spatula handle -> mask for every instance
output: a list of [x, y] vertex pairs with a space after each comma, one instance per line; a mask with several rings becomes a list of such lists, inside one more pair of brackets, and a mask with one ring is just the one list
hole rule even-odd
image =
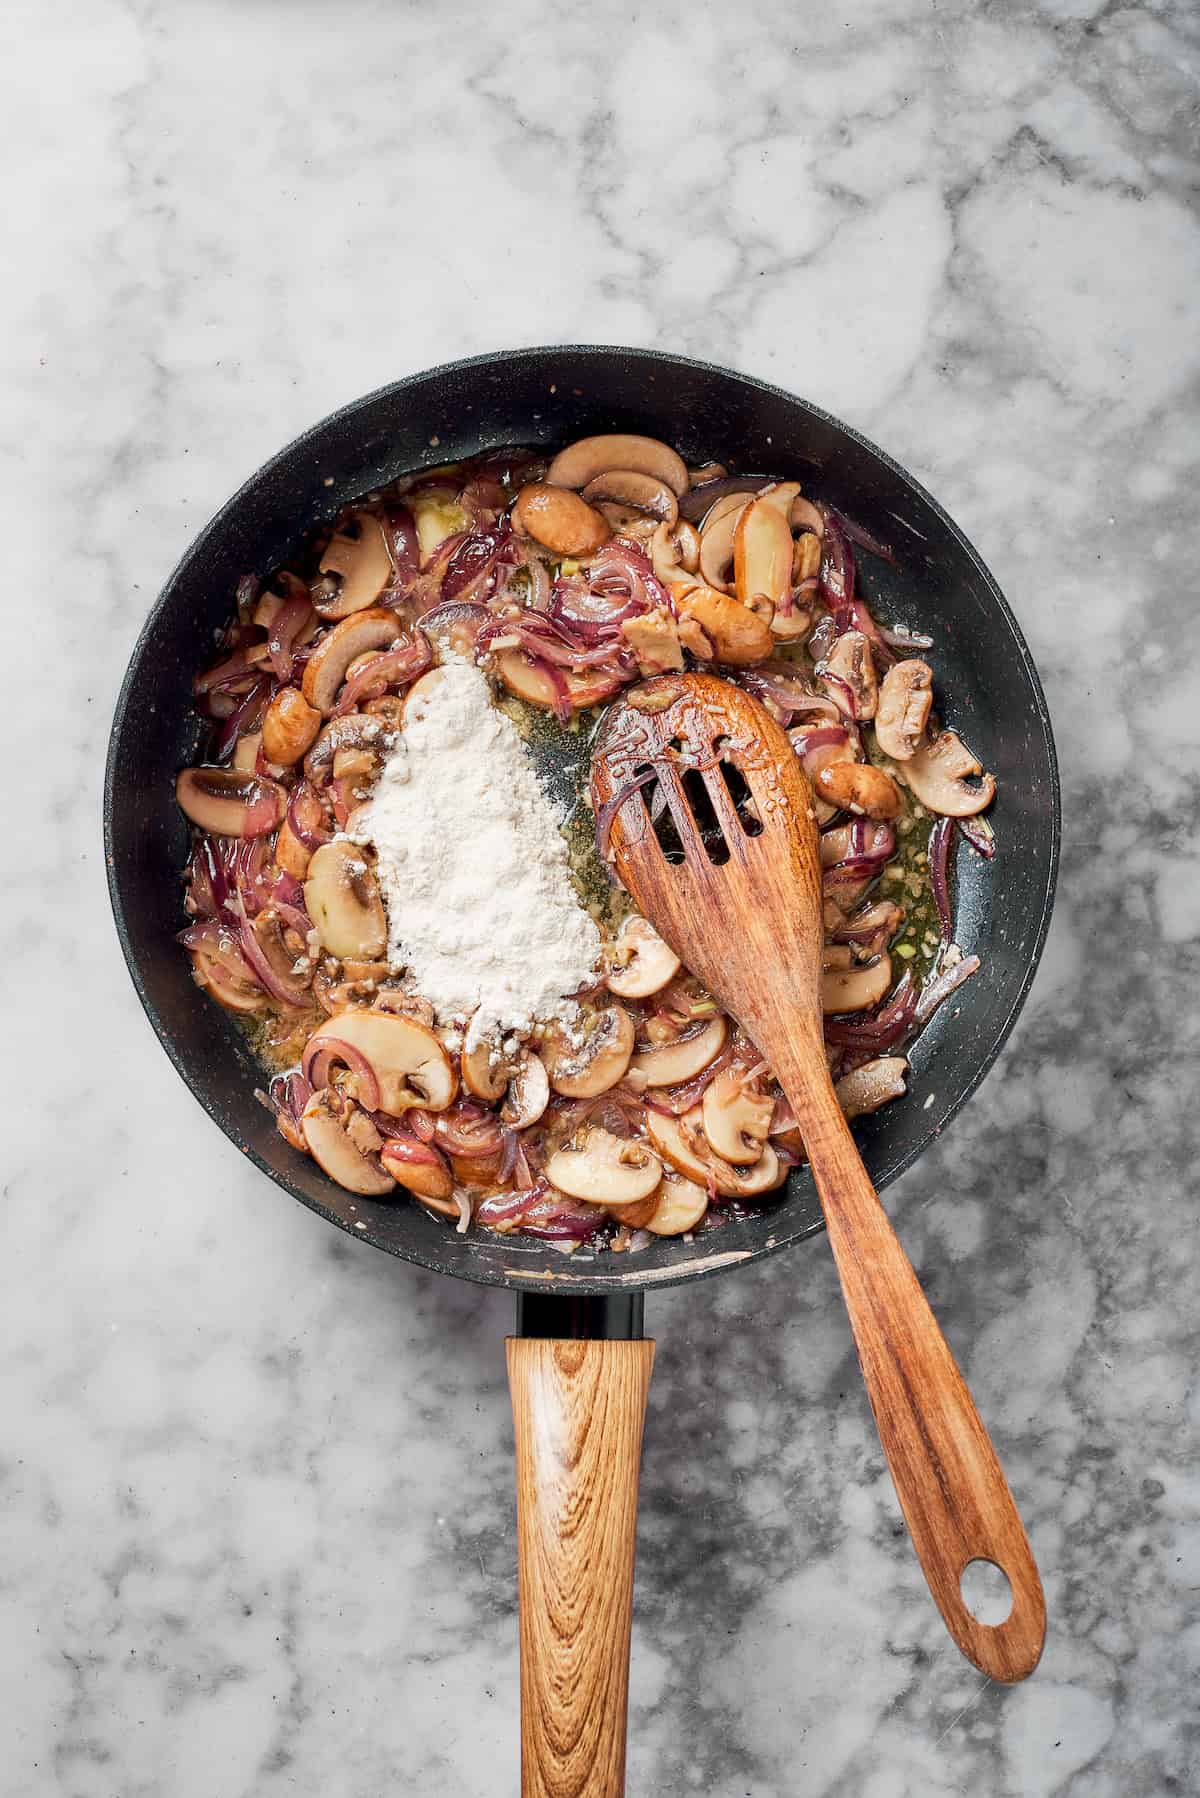
[[[963, 1378], [860, 1159], [850, 1131], [830, 1089], [828, 1104], [817, 1100], [818, 1114], [805, 1119], [797, 1106], [825, 1217], [866, 1387], [900, 1503], [931, 1590], [954, 1641], [978, 1669], [998, 1681], [1015, 1682], [1030, 1675], [1041, 1657], [1046, 1625], [1044, 1597], [1038, 1571], [1009, 1487]], [[965, 1606], [960, 1583], [964, 1569], [975, 1559], [993, 1563], [1004, 1572], [1012, 1589], [1012, 1611], [1000, 1625], [981, 1624]]]
[[522, 1798], [623, 1798], [637, 1501], [642, 1433], [655, 1344], [644, 1340], [510, 1339], [506, 1344], [516, 1443], [520, 1621]]

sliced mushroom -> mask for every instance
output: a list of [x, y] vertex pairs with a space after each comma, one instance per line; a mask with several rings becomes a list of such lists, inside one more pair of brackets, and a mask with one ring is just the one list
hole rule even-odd
[[263, 718], [262, 737], [264, 752], [268, 760], [283, 766], [290, 766], [302, 759], [314, 743], [321, 727], [321, 712], [306, 701], [299, 689], [286, 685], [274, 695]]
[[526, 1129], [538, 1122], [546, 1110], [550, 1094], [549, 1080], [545, 1065], [539, 1056], [528, 1051], [520, 1059], [510, 1078], [506, 1095], [500, 1113], [501, 1120], [508, 1128], [519, 1131]]
[[712, 1159], [703, 1135], [701, 1112], [699, 1106], [679, 1117], [647, 1108], [645, 1115], [645, 1126], [648, 1139], [658, 1155], [687, 1179], [707, 1188], [713, 1177]]
[[301, 947], [299, 951], [291, 950], [285, 940], [285, 926], [276, 906], [268, 904], [248, 924], [253, 943], [244, 947], [257, 973], [274, 997], [293, 1006], [305, 1006], [308, 998], [307, 990], [312, 983], [312, 969]]
[[426, 567], [441, 544], [449, 538], [469, 529], [472, 521], [458, 502], [458, 488], [447, 485], [430, 485], [422, 491], [409, 493], [407, 500], [415, 522], [419, 562]]
[[286, 818], [279, 828], [275, 842], [274, 857], [280, 869], [301, 881], [305, 879], [313, 852], [294, 834]]
[[878, 683], [869, 640], [862, 632], [852, 630], [845, 632], [837, 638], [817, 677], [841, 710], [854, 721], [870, 720], [876, 716], [878, 696]]
[[176, 781], [176, 800], [190, 820], [202, 830], [221, 836], [251, 838], [265, 835], [280, 825], [286, 810], [286, 792], [274, 781], [237, 771], [211, 767], [193, 767], [182, 771]]
[[796, 726], [788, 731], [789, 738], [814, 789], [818, 825], [827, 824], [835, 814], [835, 807], [820, 798], [818, 783], [822, 770], [832, 765], [853, 763], [857, 760], [858, 744], [853, 728], [821, 722]]
[[846, 810], [878, 820], [890, 820], [898, 817], [903, 807], [903, 798], [894, 780], [882, 770], [870, 764], [844, 761], [831, 763], [821, 768], [815, 779], [814, 788], [821, 799], [838, 810]]
[[339, 1013], [318, 1027], [306, 1045], [304, 1063], [306, 1069], [327, 1050], [336, 1061], [338, 1045], [347, 1044], [368, 1065], [378, 1088], [378, 1109], [396, 1116], [410, 1109], [442, 1111], [452, 1103], [459, 1085], [449, 1055], [435, 1032], [415, 1019], [376, 1009], [357, 1009]]
[[881, 900], [870, 905], [850, 918], [840, 916], [831, 924], [827, 921], [826, 928], [832, 935], [835, 941], [854, 944], [858, 954], [869, 959], [886, 948], [904, 920], [904, 912], [900, 905], [890, 900]]
[[792, 578], [796, 584], [817, 578], [819, 572], [821, 557], [821, 539], [808, 530], [795, 539], [793, 545]]
[[191, 946], [190, 951], [193, 963], [193, 976], [197, 984], [226, 1009], [237, 1014], [249, 1015], [261, 1012], [269, 1003], [269, 997], [252, 977], [252, 972], [241, 953], [235, 946], [227, 942], [221, 946], [201, 941]]
[[392, 584], [393, 568], [381, 520], [370, 512], [357, 512], [333, 535], [319, 563], [320, 575], [311, 588], [312, 603], [324, 619], [341, 619], [374, 605], [380, 596]]
[[387, 922], [378, 884], [359, 846], [337, 837], [314, 852], [309, 863], [304, 888], [306, 906], [323, 948], [335, 956], [371, 960], [383, 955], [387, 945]]
[[708, 1189], [671, 1169], [665, 1170], [654, 1211], [640, 1226], [659, 1236], [681, 1235], [695, 1228], [704, 1216], [709, 1202]]
[[672, 527], [662, 523], [658, 526], [650, 540], [649, 551], [654, 571], [659, 580], [668, 585], [694, 575], [699, 565], [700, 543], [699, 534], [693, 525], [684, 521]]
[[927, 663], [917, 657], [896, 662], [887, 672], [880, 687], [875, 721], [876, 736], [881, 749], [895, 761], [907, 761], [913, 757], [924, 738], [932, 701], [932, 671]]
[[736, 595], [743, 605], [749, 606], [757, 599], [768, 601], [772, 612], [789, 598], [791, 589], [792, 541], [786, 516], [767, 498], [761, 497], [752, 501], [739, 515], [734, 538], [734, 580]]
[[771, 650], [771, 609], [769, 604], [756, 599], [753, 608], [718, 590], [707, 586], [697, 586], [676, 598], [681, 616], [694, 623], [712, 647], [718, 660], [732, 664], [751, 664], [768, 658]]
[[789, 482], [776, 482], [766, 485], [760, 490], [759, 498], [776, 509], [788, 525], [790, 534], [792, 507], [801, 492], [801, 484], [790, 480]]
[[683, 669], [683, 659], [678, 629], [673, 615], [664, 607], [658, 607], [623, 620], [620, 626], [620, 636], [637, 660], [639, 673], [644, 677]]
[[713, 1061], [724, 1046], [729, 1027], [724, 1014], [718, 1012], [704, 1022], [692, 1027], [676, 1039], [640, 1051], [632, 1057], [631, 1070], [638, 1078], [639, 1087], [659, 1087], [676, 1085], [692, 1079]]
[[402, 634], [402, 626], [396, 614], [383, 607], [356, 613], [336, 624], [318, 644], [306, 664], [302, 679], [302, 692], [305, 700], [327, 717], [332, 713], [337, 695], [351, 663], [368, 650], [381, 650], [392, 646]]
[[551, 1156], [546, 1166], [546, 1175], [552, 1186], [571, 1197], [608, 1207], [635, 1205], [647, 1198], [657, 1187], [662, 1177], [662, 1164], [641, 1140], [623, 1138], [597, 1126], [591, 1126]]
[[[442, 1155], [432, 1144], [390, 1137], [384, 1143], [381, 1154], [382, 1165], [401, 1186], [422, 1200], [438, 1202], [438, 1209], [453, 1196], [454, 1182], [450, 1168]], [[449, 1215], [457, 1215], [457, 1207], [450, 1206]]]
[[305, 1108], [300, 1125], [307, 1149], [325, 1173], [345, 1189], [364, 1195], [377, 1196], [394, 1190], [395, 1181], [375, 1157], [362, 1152], [352, 1141], [342, 1120], [345, 1103], [327, 1089], [313, 1093]]
[[[519, 650], [504, 650], [495, 657], [496, 674], [514, 696], [538, 708], [553, 711], [559, 707], [561, 690], [550, 674]], [[561, 675], [566, 687], [566, 697], [574, 710], [581, 710], [598, 704], [610, 697], [620, 683], [612, 676], [595, 672], [578, 674], [562, 670]]]
[[849, 946], [833, 945], [824, 950], [821, 990], [822, 1011], [827, 1014], [843, 1014], [870, 1009], [882, 1000], [892, 985], [892, 964], [890, 956], [885, 952], [867, 963], [855, 963]]
[[736, 532], [741, 518], [752, 502], [751, 497], [743, 494], [730, 494], [716, 500], [707, 513], [700, 528], [699, 573], [707, 584], [721, 591], [731, 591], [734, 564]]
[[925, 807], [936, 814], [954, 817], [968, 817], [983, 811], [995, 798], [996, 784], [992, 775], [983, 771], [981, 764], [953, 730], [943, 730], [933, 741], [922, 746], [900, 769], [903, 779]]
[[846, 1075], [836, 1083], [835, 1090], [840, 1105], [846, 1117], [851, 1119], [874, 1112], [890, 1101], [904, 1095], [908, 1062], [904, 1056], [878, 1057]]
[[351, 712], [326, 724], [313, 744], [305, 759], [305, 776], [317, 786], [324, 786], [334, 773], [339, 754], [347, 750], [370, 752], [374, 757], [381, 754], [393, 743], [394, 731], [388, 720], [372, 713]]
[[582, 491], [582, 500], [599, 510], [615, 533], [637, 540], [647, 540], [661, 528], [671, 529], [678, 520], [678, 501], [672, 489], [654, 476], [630, 470], [613, 470], [594, 478]]
[[717, 1074], [705, 1089], [701, 1104], [701, 1111], [705, 1136], [714, 1152], [733, 1165], [751, 1165], [760, 1159], [766, 1145], [775, 1105], [773, 1098], [751, 1091], [745, 1084], [743, 1070], [730, 1066]]
[[487, 1039], [482, 1039], [471, 1047], [463, 1050], [460, 1059], [460, 1068], [463, 1087], [472, 1096], [486, 1103], [493, 1103], [504, 1094], [509, 1078], [509, 1069], [494, 1043]]
[[552, 461], [546, 475], [547, 482], [566, 488], [582, 489], [599, 476], [615, 470], [625, 470], [651, 476], [662, 482], [678, 497], [689, 487], [686, 466], [674, 450], [658, 440], [637, 435], [607, 434], [582, 439], [562, 450]]
[[605, 979], [609, 989], [623, 998], [634, 999], [644, 998], [664, 988], [680, 969], [681, 962], [648, 921], [635, 913], [624, 920], [617, 935], [614, 951], [618, 963]]
[[608, 519], [576, 493], [565, 487], [537, 481], [523, 488], [516, 501], [515, 518], [521, 530], [557, 555], [564, 557], [585, 557], [599, 549], [612, 535]]
[[630, 1013], [620, 1006], [611, 1006], [585, 1023], [580, 1039], [560, 1025], [553, 1025], [545, 1034], [540, 1053], [552, 1088], [566, 1097], [587, 1098], [598, 1096], [621, 1080], [630, 1064], [635, 1042], [635, 1025]]
[[678, 1118], [647, 1109], [646, 1117], [647, 1135], [656, 1151], [686, 1178], [728, 1197], [749, 1196], [771, 1189], [786, 1178], [786, 1169], [769, 1145], [752, 1165], [739, 1167], [727, 1162], [713, 1152], [704, 1132], [701, 1107], [697, 1106]]

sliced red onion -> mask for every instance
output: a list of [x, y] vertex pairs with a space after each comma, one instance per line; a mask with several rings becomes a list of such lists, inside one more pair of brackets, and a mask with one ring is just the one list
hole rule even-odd
[[850, 542], [843, 529], [839, 515], [825, 504], [819, 507], [825, 525], [818, 579], [821, 596], [828, 609], [836, 614], [837, 610], [850, 604], [855, 596], [856, 564]]
[[315, 615], [308, 596], [291, 598], [282, 605], [271, 622], [268, 634], [268, 653], [275, 675], [281, 683], [288, 683], [293, 673], [296, 640], [310, 623]]
[[832, 699], [815, 691], [810, 680], [796, 670], [795, 665], [783, 660], [772, 660], [752, 667], [721, 669], [721, 674], [775, 709], [785, 727], [798, 717], [813, 716], [838, 717], [838, 709]]
[[978, 971], [981, 965], [980, 958], [973, 954], [964, 957], [952, 967], [940, 971], [933, 979], [926, 982], [915, 1009], [915, 1020], [918, 1026], [923, 1026], [946, 999], [960, 986]]
[[413, 514], [405, 504], [393, 503], [384, 512], [381, 520], [385, 541], [394, 571], [387, 599], [404, 599], [411, 593], [420, 571], [419, 539]]
[[313, 851], [331, 840], [330, 833], [312, 821], [315, 816], [324, 817], [324, 808], [313, 790], [306, 781], [301, 781], [293, 788], [289, 797], [286, 819], [290, 831], [305, 848]]
[[686, 492], [680, 499], [678, 504], [679, 516], [691, 523], [698, 523], [716, 500], [731, 494], [756, 493], [773, 478], [767, 475], [749, 476], [725, 476], [704, 482]]
[[301, 1066], [303, 1075], [315, 1089], [327, 1087], [333, 1068], [341, 1063], [349, 1068], [357, 1081], [357, 1097], [363, 1108], [372, 1112], [378, 1109], [380, 1096], [377, 1078], [369, 1061], [356, 1047], [342, 1040], [321, 1034], [310, 1039], [304, 1050]]
[[992, 860], [996, 851], [996, 838], [990, 823], [981, 816], [958, 819], [960, 830], [972, 849], [986, 860]]
[[856, 722], [859, 716], [856, 697], [849, 683], [839, 675], [830, 673], [822, 669], [818, 677], [831, 690], [834, 701], [842, 715], [851, 721]]
[[845, 535], [852, 543], [878, 557], [893, 567], [898, 566], [897, 558], [890, 548], [877, 539], [862, 526], [843, 513], [837, 511], [835, 515], [838, 523]]
[[589, 1241], [606, 1221], [606, 1215], [597, 1207], [587, 1206], [585, 1202], [549, 1196], [536, 1200], [522, 1212], [519, 1225], [523, 1233], [548, 1241]]
[[503, 1149], [503, 1131], [496, 1114], [473, 1101], [460, 1099], [450, 1111], [439, 1113], [435, 1123], [435, 1138], [439, 1145], [454, 1155], [466, 1158], [491, 1158]]
[[307, 999], [306, 990], [296, 982], [290, 982], [278, 974], [261, 947], [248, 917], [243, 913], [239, 921], [239, 945], [259, 984], [270, 996], [286, 1006], [296, 1008], [303, 1006]]
[[641, 1100], [647, 1108], [670, 1115], [679, 1116], [690, 1110], [699, 1102], [712, 1079], [732, 1062], [734, 1053], [732, 1042], [727, 1042], [722, 1050], [705, 1069], [688, 1081], [669, 1087], [647, 1089]]
[[236, 648], [231, 654], [194, 679], [192, 689], [194, 694], [202, 695], [226, 688], [231, 684], [255, 677], [258, 673], [258, 656], [250, 660], [251, 648], [258, 648], [257, 644]]
[[863, 1049], [878, 1053], [902, 1040], [913, 1027], [919, 994], [910, 971], [906, 971], [891, 995], [880, 1009], [873, 1013], [828, 1017], [824, 1019], [824, 1039], [831, 1046], [852, 1049]]
[[806, 645], [808, 653], [814, 664], [823, 663], [828, 657], [838, 636], [837, 626], [832, 616], [827, 615], [822, 617], [809, 637]]
[[444, 601], [468, 600], [484, 596], [490, 591], [497, 562], [507, 547], [511, 535], [508, 525], [470, 533], [459, 542], [447, 562], [441, 586], [441, 596]]
[[364, 697], [379, 697], [388, 687], [407, 685], [432, 665], [432, 650], [426, 637], [420, 633], [415, 639], [395, 649], [382, 653], [344, 685], [334, 715], [341, 716], [355, 710]]
[[212, 743], [212, 760], [217, 763], [225, 762], [233, 751], [240, 736], [257, 728], [265, 711], [273, 684], [268, 677], [259, 677], [251, 686], [221, 725]]
[[312, 1086], [300, 1071], [294, 1070], [275, 1075], [270, 1082], [268, 1092], [270, 1106], [277, 1113], [286, 1114], [298, 1128], [304, 1110], [312, 1094]]
[[551, 601], [553, 588], [548, 569], [537, 555], [526, 550], [523, 566], [528, 577], [529, 591], [527, 603], [529, 609], [540, 612], [548, 611]]
[[943, 943], [948, 943], [953, 938], [953, 913], [949, 889], [949, 870], [956, 823], [953, 817], [940, 817], [929, 834], [928, 859], [931, 887], [940, 925]]

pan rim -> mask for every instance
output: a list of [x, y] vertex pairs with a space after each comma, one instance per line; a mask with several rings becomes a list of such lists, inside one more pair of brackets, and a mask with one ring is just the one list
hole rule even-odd
[[939, 1117], [881, 1173], [875, 1185], [880, 1194], [911, 1167], [958, 1116], [996, 1062], [1024, 1006], [1040, 964], [1054, 908], [1061, 851], [1061, 780], [1050, 712], [1039, 673], [1016, 616], [987, 565], [966, 535], [924, 485], [873, 440], [831, 413], [779, 385], [706, 360], [625, 345], [586, 343], [530, 346], [486, 352], [421, 369], [354, 398], [305, 429], [246, 478], [197, 533], [175, 563], [135, 639], [114, 708], [103, 782], [103, 840], [107, 886], [121, 949], [142, 1009], [177, 1074], [222, 1132], [274, 1184], [351, 1237], [424, 1269], [516, 1291], [556, 1291], [565, 1294], [610, 1294], [677, 1285], [759, 1260], [824, 1232], [819, 1218], [805, 1227], [769, 1231], [761, 1242], [733, 1251], [721, 1250], [722, 1232], [696, 1244], [693, 1258], [664, 1268], [574, 1272], [564, 1257], [564, 1267], [495, 1268], [465, 1264], [449, 1269], [419, 1243], [402, 1245], [346, 1220], [279, 1173], [218, 1117], [202, 1080], [196, 1075], [151, 998], [129, 930], [116, 870], [113, 823], [118, 751], [141, 660], [182, 574], [255, 489], [306, 446], [376, 403], [391, 401], [420, 384], [481, 369], [557, 356], [636, 359], [672, 373], [685, 368], [785, 402], [837, 431], [876, 460], [928, 507], [955, 541], [985, 587], [997, 617], [1005, 625], [1031, 693], [1045, 751], [1050, 802], [1046, 877], [1026, 964], [1006, 1015], [993, 1029], [989, 1045]]

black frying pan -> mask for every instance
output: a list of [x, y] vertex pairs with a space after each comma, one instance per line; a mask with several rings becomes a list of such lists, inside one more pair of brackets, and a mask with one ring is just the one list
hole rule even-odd
[[[285, 1144], [253, 1094], [262, 1077], [237, 1026], [192, 983], [188, 960], [175, 944], [188, 829], [173, 800], [174, 775], [197, 754], [201, 727], [191, 711], [191, 676], [211, 658], [213, 631], [227, 621], [237, 578], [277, 566], [314, 523], [405, 470], [471, 455], [496, 443], [554, 445], [578, 436], [619, 429], [664, 437], [694, 463], [717, 457], [734, 469], [800, 478], [809, 496], [831, 501], [896, 550], [896, 568], [865, 556], [863, 585], [877, 617], [931, 633], [940, 708], [998, 779], [997, 856], [989, 866], [962, 852], [957, 866], [957, 937], [985, 963], [910, 1049], [912, 1094], [857, 1126], [864, 1160], [879, 1191], [912, 1163], [973, 1092], [1003, 1045], [1033, 979], [1049, 920], [1058, 854], [1059, 798], [1054, 746], [1044, 696], [1025, 641], [994, 579], [947, 515], [896, 463], [840, 422], [780, 390], [718, 368], [652, 352], [596, 346], [505, 352], [451, 364], [391, 385], [341, 410], [286, 448], [240, 489], [192, 545], [167, 583], [136, 645], [116, 709], [105, 787], [105, 833], [110, 889], [120, 939], [138, 995], [167, 1053], [197, 1099], [236, 1145], [291, 1195], [363, 1241], [433, 1270], [516, 1290], [522, 1334], [538, 1337], [639, 1337], [643, 1288], [704, 1276], [786, 1247], [820, 1229], [820, 1209], [807, 1171], [792, 1174], [784, 1201], [691, 1243], [660, 1239], [634, 1258], [578, 1251], [569, 1262], [532, 1240], [454, 1233], [416, 1204], [377, 1202], [345, 1193]], [[611, 1780], [578, 1791], [617, 1791]]]

